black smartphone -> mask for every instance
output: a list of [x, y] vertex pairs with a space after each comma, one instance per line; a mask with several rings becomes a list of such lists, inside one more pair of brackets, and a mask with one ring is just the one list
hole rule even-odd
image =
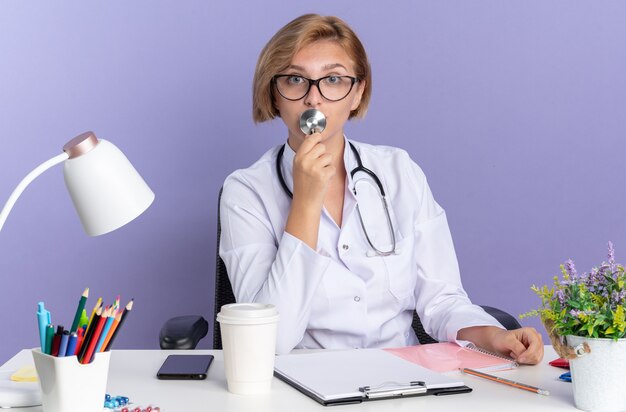
[[209, 367], [214, 358], [214, 355], [169, 355], [164, 362], [157, 373], [157, 378], [164, 380], [201, 380], [206, 378]]

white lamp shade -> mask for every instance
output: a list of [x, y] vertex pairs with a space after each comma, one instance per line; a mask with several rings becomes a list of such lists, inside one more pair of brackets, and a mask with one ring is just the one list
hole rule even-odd
[[105, 140], [100, 139], [95, 147], [86, 153], [74, 158], [70, 158], [64, 162], [64, 177], [67, 188], [84, 229], [89, 236], [98, 236], [112, 231], [130, 222], [144, 212], [153, 202], [155, 195], [126, 157], [116, 146]]

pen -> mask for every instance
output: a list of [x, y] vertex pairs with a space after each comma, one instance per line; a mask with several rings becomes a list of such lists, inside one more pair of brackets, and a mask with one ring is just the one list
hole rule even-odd
[[83, 293], [79, 301], [79, 302], [74, 318], [70, 332], [75, 332], [77, 329], [79, 325], [79, 321], [81, 317], [85, 304], [89, 294], [89, 288], [86, 288]]
[[52, 343], [51, 352], [50, 354], [55, 357], [58, 356], [61, 339], [62, 333], [63, 335], [64, 328], [62, 325], [58, 325], [57, 328], [57, 332], [54, 334]]
[[461, 372], [483, 378], [496, 382], [515, 387], [524, 390], [532, 392], [543, 395], [550, 395], [549, 391], [532, 386], [499, 377], [475, 370], [467, 368], [460, 368]]
[[70, 335], [68, 342], [67, 349], [65, 355], [66, 356], [72, 356], [75, 354], [78, 337], [77, 333], [73, 331]]
[[46, 327], [46, 336], [45, 349], [46, 350], [42, 349], [42, 352], [50, 355], [51, 354], [53, 338], [54, 336], [54, 325], [49, 323]]
[[42, 353], [45, 353], [46, 337], [46, 329], [47, 325], [51, 323], [51, 316], [50, 312], [46, 310], [44, 306], [44, 302], [38, 302], [38, 308], [37, 315], [40, 337], [41, 349]]
[[61, 334], [61, 339], [58, 353], [58, 357], [62, 357], [66, 356], [66, 355], [70, 333], [70, 331], [66, 330], [64, 330], [62, 336]]

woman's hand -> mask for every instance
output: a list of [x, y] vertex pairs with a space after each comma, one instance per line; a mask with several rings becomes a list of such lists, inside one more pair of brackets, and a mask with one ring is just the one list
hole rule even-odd
[[335, 175], [336, 169], [332, 164], [332, 155], [326, 151], [326, 146], [321, 142], [322, 136], [319, 132], [306, 137], [296, 152], [293, 164], [293, 170], [294, 190], [293, 188], [294, 201], [298, 201], [310, 206], [319, 206], [320, 211], [323, 205], [325, 196], [331, 179]]
[[542, 341], [542, 337], [536, 329], [528, 327], [521, 328], [509, 331], [503, 330], [493, 336], [492, 341], [493, 348], [498, 352], [505, 354], [523, 364], [537, 364], [542, 360], [543, 356], [544, 346]]
[[285, 230], [292, 235], [301, 240], [313, 249], [317, 251], [317, 244], [320, 220], [326, 194], [331, 180], [336, 172], [336, 167], [332, 163], [332, 155], [327, 152], [325, 145], [321, 143], [322, 137], [320, 133], [315, 133], [305, 138], [296, 153], [293, 163], [293, 199]]
[[492, 326], [479, 326], [461, 329], [457, 335], [458, 339], [471, 341], [479, 347], [505, 355], [514, 359], [523, 364], [537, 364], [542, 360], [543, 356], [544, 348], [541, 334], [535, 329], [530, 327], [526, 327], [513, 330], [507, 330]]

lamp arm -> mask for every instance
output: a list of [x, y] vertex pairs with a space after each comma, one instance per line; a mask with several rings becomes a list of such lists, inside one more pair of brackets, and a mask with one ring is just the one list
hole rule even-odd
[[17, 200], [30, 183], [45, 171], [69, 158], [68, 154], [65, 152], [48, 160], [39, 165], [24, 178], [13, 191], [2, 210], [0, 213], [0, 232], [9, 214]]

